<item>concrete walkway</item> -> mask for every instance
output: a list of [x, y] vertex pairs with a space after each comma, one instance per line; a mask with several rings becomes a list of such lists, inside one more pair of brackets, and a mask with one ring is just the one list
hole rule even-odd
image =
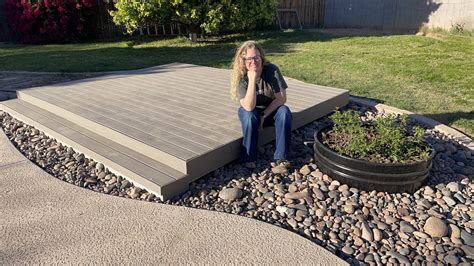
[[144, 202], [106, 195], [77, 187], [61, 181], [51, 176], [25, 158], [15, 149], [2, 131], [0, 133], [0, 265], [23, 264], [145, 264], [227, 264], [231, 263], [262, 264], [300, 264], [345, 265], [345, 262], [321, 247], [293, 233], [275, 226], [244, 217], [209, 211]]

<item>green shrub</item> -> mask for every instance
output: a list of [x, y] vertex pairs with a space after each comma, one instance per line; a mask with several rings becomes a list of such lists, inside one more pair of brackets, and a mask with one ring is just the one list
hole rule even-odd
[[418, 126], [414, 126], [412, 130], [412, 134], [409, 134], [407, 127], [408, 116], [404, 115], [400, 116], [391, 115], [384, 117], [379, 117], [371, 122], [364, 123], [358, 114], [352, 111], [343, 112], [337, 111], [330, 117], [334, 124], [333, 128], [325, 135], [326, 141], [324, 142], [339, 153], [345, 155], [355, 158], [381, 162], [404, 163], [414, 161], [427, 159], [431, 149], [423, 142], [424, 130]]
[[466, 29], [465, 25], [462, 23], [454, 23], [449, 30], [438, 27], [430, 27], [426, 25], [422, 25], [419, 29], [419, 32], [423, 34], [422, 35], [426, 36], [430, 33], [440, 34], [448, 36], [450, 35], [461, 36], [472, 36], [474, 35], [474, 31], [472, 30]]
[[473, 32], [468, 30], [465, 28], [465, 24], [461, 23], [454, 23], [451, 28], [450, 31], [451, 34], [455, 35], [468, 36], [472, 36], [472, 34]]
[[200, 31], [210, 34], [216, 34], [223, 30], [249, 30], [253, 29], [258, 25], [265, 25], [271, 23], [275, 15], [277, 4], [277, 0], [250, 1], [238, 0], [234, 1], [224, 0], [213, 1], [207, 0], [203, 1], [163, 0], [143, 1], [135, 0], [119, 0], [115, 5], [116, 11], [109, 11], [115, 24], [125, 26], [128, 32], [131, 33], [139, 27], [144, 27], [152, 23], [166, 24], [174, 22], [178, 22], [184, 25], [190, 33], [197, 33]]

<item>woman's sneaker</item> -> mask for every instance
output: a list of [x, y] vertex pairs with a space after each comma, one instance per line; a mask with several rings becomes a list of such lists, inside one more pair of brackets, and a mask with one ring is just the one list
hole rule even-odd
[[290, 168], [291, 167], [291, 163], [287, 160], [277, 160], [276, 164], [279, 165], [283, 166], [287, 168]]

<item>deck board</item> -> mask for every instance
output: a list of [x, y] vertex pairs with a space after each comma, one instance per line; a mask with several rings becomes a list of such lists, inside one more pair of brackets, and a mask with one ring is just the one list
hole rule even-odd
[[[101, 161], [105, 162], [111, 170], [123, 175], [132, 176], [135, 181], [150, 189], [156, 193], [161, 194], [161, 187], [152, 184], [160, 184], [164, 186], [172, 184], [186, 177], [183, 173], [152, 160], [136, 152], [85, 129], [46, 111], [22, 101], [12, 100], [0, 104], [0, 107], [14, 114], [20, 110], [19, 119], [31, 124], [48, 134], [55, 136], [59, 131], [62, 138], [62, 142], [67, 145], [71, 146], [91, 157], [99, 157]], [[93, 146], [93, 150], [89, 149]]]
[[[75, 143], [91, 153], [132, 175], [137, 176], [143, 175], [142, 183], [154, 184], [156, 193], [166, 198], [180, 192], [193, 180], [239, 157], [242, 137], [241, 128], [237, 113], [238, 104], [232, 101], [229, 94], [230, 78], [230, 70], [176, 63], [146, 69], [123, 72], [106, 76], [23, 90], [18, 93], [17, 103], [8, 103], [12, 111], [30, 121], [41, 120], [40, 126], [45, 126], [56, 138], [72, 138], [71, 143]], [[288, 78], [287, 103], [293, 114], [293, 130], [323, 116], [348, 103], [349, 96], [346, 90], [315, 85]], [[274, 127], [265, 129], [260, 140], [264, 143], [274, 138]], [[49, 123], [47, 117], [53, 117]]]
[[173, 135], [163, 131], [163, 134], [151, 135], [147, 131], [137, 127], [137, 125], [133, 124], [124, 123], [121, 113], [122, 109], [109, 110], [91, 105], [85, 101], [79, 104], [77, 104], [71, 101], [66, 101], [58, 96], [43, 94], [43, 92], [40, 98], [45, 101], [54, 102], [55, 105], [80, 115], [92, 121], [96, 121], [113, 129], [123, 134], [142, 142], [165, 151], [173, 151], [179, 158], [187, 158], [192, 157], [207, 150], [203, 148], [201, 149], [189, 147], [184, 147], [187, 145], [175, 145], [182, 140], [177, 140]]
[[128, 109], [121, 103], [115, 104], [111, 104], [111, 102], [95, 102], [98, 104], [93, 104], [92, 100], [88, 100], [90, 102], [81, 104], [85, 108], [91, 112], [106, 116], [107, 118], [114, 119], [124, 125], [134, 125], [130, 127], [137, 131], [131, 134], [134, 136], [140, 137], [137, 132], [145, 133], [153, 137], [155, 137], [187, 150], [191, 151], [197, 154], [204, 152], [213, 147], [223, 143], [214, 142], [203, 139], [199, 139], [198, 143], [192, 138], [187, 138], [179, 135], [186, 134], [186, 131], [182, 130], [175, 131], [176, 128], [168, 127], [165, 125], [156, 126], [157, 121], [151, 117], [143, 115], [143, 113], [148, 113], [148, 111], [138, 107], [136, 112]]
[[[141, 107], [146, 108], [146, 112], [153, 112], [157, 115], [162, 115], [170, 117], [174, 119], [179, 118], [184, 122], [191, 123], [196, 121], [195, 125], [201, 128], [203, 128], [202, 124], [206, 123], [210, 119], [200, 119], [195, 116], [187, 116], [181, 117], [184, 112], [190, 110], [174, 105], [168, 104], [159, 94], [155, 95], [146, 95], [140, 91], [134, 91], [130, 87], [125, 91], [117, 92], [105, 89], [103, 90], [93, 98], [89, 99], [89, 101], [94, 101], [94, 98], [101, 98], [103, 99], [113, 97], [115, 104], [119, 104], [119, 99], [121, 105], [129, 106], [133, 106], [135, 109]], [[226, 127], [222, 127], [222, 123], [214, 123], [210, 126], [222, 128], [222, 134], [219, 135], [220, 132], [213, 131], [218, 134], [220, 139], [221, 138], [231, 134]], [[179, 109], [170, 112], [170, 108]], [[235, 131], [240, 134], [240, 127]], [[71, 97], [79, 97], [78, 93]], [[206, 134], [210, 134], [208, 129]], [[167, 108], [162, 108], [163, 105]], [[195, 112], [191, 113], [195, 115]]]

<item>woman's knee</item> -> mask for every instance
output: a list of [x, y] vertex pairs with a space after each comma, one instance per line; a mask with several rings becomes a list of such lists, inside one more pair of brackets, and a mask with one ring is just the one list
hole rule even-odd
[[284, 105], [281, 105], [278, 109], [276, 115], [276, 119], [292, 120], [292, 115], [291, 111], [288, 106]]
[[240, 107], [238, 111], [239, 117], [242, 124], [247, 125], [257, 125], [258, 123], [258, 114], [257, 110], [248, 111], [241, 107]]

